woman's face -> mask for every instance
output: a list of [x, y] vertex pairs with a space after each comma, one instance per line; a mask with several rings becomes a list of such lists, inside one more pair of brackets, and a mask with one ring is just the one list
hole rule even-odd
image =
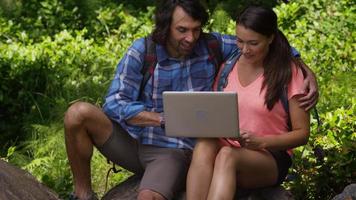
[[241, 61], [243, 61], [252, 64], [261, 64], [266, 56], [269, 50], [269, 46], [273, 40], [273, 36], [268, 37], [252, 30], [244, 27], [243, 25], [237, 25], [236, 28], [237, 44], [240, 49], [242, 53], [241, 58], [240, 56]]

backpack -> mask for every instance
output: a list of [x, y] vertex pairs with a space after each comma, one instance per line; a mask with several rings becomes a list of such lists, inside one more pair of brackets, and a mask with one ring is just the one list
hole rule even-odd
[[[141, 96], [146, 85], [148, 81], [153, 74], [157, 63], [156, 46], [155, 42], [152, 40], [152, 36], [151, 35], [144, 38], [145, 46], [145, 52], [143, 66], [141, 70], [141, 73], [143, 76], [140, 87], [139, 96]], [[208, 49], [208, 53], [209, 55], [208, 60], [214, 64], [216, 74], [218, 72], [223, 61], [223, 57], [222, 53], [220, 49], [220, 43], [218, 39], [213, 34], [207, 33], [202, 33], [201, 37], [202, 37], [205, 42]]]

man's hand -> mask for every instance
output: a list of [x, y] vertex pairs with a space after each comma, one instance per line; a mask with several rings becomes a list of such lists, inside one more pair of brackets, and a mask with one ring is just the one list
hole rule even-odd
[[315, 74], [311, 71], [309, 67], [300, 59], [298, 59], [302, 68], [304, 69], [306, 73], [305, 75], [304, 82], [302, 90], [303, 90], [302, 93], [306, 93], [306, 96], [302, 97], [299, 99], [300, 107], [302, 107], [307, 111], [309, 110], [317, 104], [318, 98], [319, 97], [318, 86]]

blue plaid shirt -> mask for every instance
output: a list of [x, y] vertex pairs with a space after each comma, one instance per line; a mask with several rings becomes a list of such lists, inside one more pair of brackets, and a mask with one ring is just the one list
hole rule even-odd
[[[212, 86], [216, 72], [213, 62], [209, 57], [206, 41], [198, 40], [197, 44], [194, 48], [190, 57], [183, 60], [176, 59], [169, 56], [164, 47], [160, 45], [156, 45], [157, 59], [157, 64], [153, 74], [148, 81], [143, 91], [143, 95], [139, 98], [139, 94], [142, 78], [141, 69], [143, 66], [145, 50], [144, 39], [142, 38], [135, 41], [123, 57], [117, 66], [116, 73], [110, 87], [103, 106], [103, 110], [109, 118], [117, 122], [133, 137], [143, 144], [148, 144], [163, 147], [192, 149], [196, 141], [191, 138], [177, 138], [165, 136], [164, 129], [157, 127], [142, 127], [130, 125], [125, 121], [143, 111], [156, 112], [160, 113], [163, 112], [162, 95], [162, 91], [208, 91], [212, 90]], [[236, 38], [233, 36], [213, 33], [220, 40], [222, 54], [224, 59], [228, 57], [236, 48]]]

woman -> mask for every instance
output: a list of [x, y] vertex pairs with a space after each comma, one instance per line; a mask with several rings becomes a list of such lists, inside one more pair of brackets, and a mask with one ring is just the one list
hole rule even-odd
[[[226, 63], [235, 62], [230, 69], [226, 66], [222, 68], [215, 83], [215, 89], [220, 90], [238, 92], [240, 128], [240, 138], [231, 139], [199, 139], [195, 147], [187, 181], [187, 200], [212, 199], [233, 199], [235, 192], [237, 188], [249, 189], [277, 185], [283, 182], [291, 164], [291, 149], [306, 144], [309, 136], [309, 113], [298, 106], [298, 99], [304, 95], [300, 90], [303, 84], [303, 74], [300, 68], [296, 65], [291, 54], [289, 43], [277, 26], [277, 17], [273, 10], [260, 7], [247, 7], [237, 19], [236, 31], [238, 50]], [[286, 94], [289, 108], [284, 109], [281, 99], [287, 87]], [[288, 123], [289, 119], [291, 123], [290, 129]]]

